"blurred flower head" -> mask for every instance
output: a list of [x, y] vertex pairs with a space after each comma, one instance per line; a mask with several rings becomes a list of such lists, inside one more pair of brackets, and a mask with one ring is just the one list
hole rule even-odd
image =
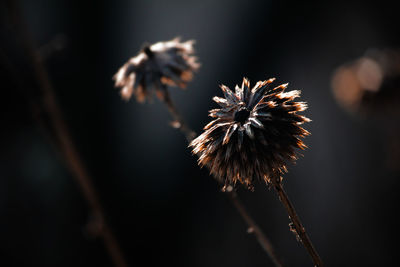
[[157, 96], [163, 101], [168, 86], [178, 86], [185, 89], [187, 83], [192, 79], [194, 71], [198, 69], [200, 65], [197, 61], [197, 57], [193, 56], [194, 51], [193, 46], [195, 41], [191, 40], [184, 42], [180, 42], [180, 38], [176, 38], [170, 41], [160, 42], [150, 45], [145, 45], [138, 55], [132, 58], [120, 68], [113, 78], [115, 81], [115, 87], [121, 88], [121, 95], [123, 99], [129, 100], [133, 93], [139, 102], [143, 102], [147, 98], [151, 98], [153, 91], [155, 91]]
[[226, 185], [234, 185], [238, 182], [252, 190], [254, 179], [263, 180], [269, 184], [272, 179], [280, 179], [282, 173], [287, 172], [286, 162], [297, 160], [296, 148], [303, 149], [307, 146], [299, 139], [310, 133], [299, 126], [310, 119], [296, 113], [305, 110], [307, 106], [304, 102], [294, 102], [295, 98], [299, 97], [300, 91], [284, 92], [288, 84], [283, 84], [274, 88], [268, 87], [275, 79], [259, 81], [252, 89], [248, 80], [244, 78], [240, 88], [237, 84], [234, 92], [224, 85], [220, 85], [225, 97], [214, 97], [213, 100], [219, 104], [221, 108], [211, 110], [209, 115], [215, 119], [205, 126], [202, 134], [192, 141], [190, 145], [193, 149], [193, 153], [199, 156], [199, 165], [208, 167], [215, 178]]
[[375, 114], [382, 113], [386, 115], [395, 113], [398, 114], [400, 101], [400, 51], [390, 50], [372, 50], [367, 52], [364, 56], [352, 62], [347, 63], [339, 67], [335, 72], [332, 78], [332, 88], [334, 96], [339, 104], [348, 111], [358, 114]]
[[359, 117], [371, 119], [378, 119], [373, 122], [379, 122], [379, 129], [384, 131], [383, 139], [386, 149], [386, 163], [389, 168], [393, 170], [399, 170], [400, 154], [400, 50], [386, 49], [381, 50], [370, 50], [366, 52], [364, 56], [341, 66], [336, 70], [332, 78], [332, 91], [338, 103], [347, 111]]

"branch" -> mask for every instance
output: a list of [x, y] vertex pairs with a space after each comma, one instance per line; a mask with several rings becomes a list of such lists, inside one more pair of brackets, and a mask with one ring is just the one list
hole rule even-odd
[[40, 104], [49, 118], [60, 150], [70, 171], [74, 174], [74, 177], [95, 219], [92, 223], [98, 226], [96, 233], [102, 238], [115, 266], [122, 267], [126, 267], [127, 265], [117, 242], [110, 228], [107, 224], [104, 218], [104, 213], [97, 194], [95, 190], [91, 179], [75, 147], [67, 127], [64, 121], [53, 92], [53, 87], [39, 54], [35, 49], [35, 45], [22, 16], [20, 8], [16, 1], [7, 0], [7, 4], [9, 11], [11, 17], [28, 56], [33, 68], [35, 77], [43, 95], [42, 103]]

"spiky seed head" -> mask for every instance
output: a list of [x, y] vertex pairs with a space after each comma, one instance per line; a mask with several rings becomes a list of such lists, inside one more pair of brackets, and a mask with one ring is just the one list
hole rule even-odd
[[198, 69], [200, 65], [194, 55], [194, 40], [190, 40], [185, 42], [180, 42], [179, 37], [169, 41], [156, 43], [151, 45], [146, 44], [137, 56], [130, 58], [118, 71], [113, 78], [115, 81], [115, 87], [121, 88], [120, 92], [123, 99], [129, 100], [134, 93], [137, 101], [142, 102], [146, 99], [151, 98], [153, 91], [155, 91], [157, 96], [163, 100], [165, 96], [167, 86], [177, 86], [185, 89], [188, 82], [192, 80], [194, 71]]
[[209, 110], [209, 116], [215, 119], [204, 127], [204, 132], [190, 143], [193, 153], [199, 157], [198, 162], [200, 166], [207, 166], [216, 179], [228, 186], [235, 186], [238, 182], [252, 190], [255, 180], [262, 180], [269, 184], [273, 178], [280, 179], [282, 173], [287, 171], [286, 165], [288, 161], [294, 162], [298, 156], [296, 149], [303, 149], [307, 147], [301, 139], [310, 133], [300, 126], [310, 119], [296, 113], [307, 109], [305, 102], [295, 102], [294, 99], [300, 96], [300, 91], [284, 92], [289, 84], [283, 84], [274, 88], [270, 87], [275, 78], [264, 81], [260, 81], [251, 89], [249, 79], [244, 78], [241, 87], [236, 85], [235, 92], [224, 85], [220, 86], [225, 97], [214, 97], [213, 99], [221, 108]]

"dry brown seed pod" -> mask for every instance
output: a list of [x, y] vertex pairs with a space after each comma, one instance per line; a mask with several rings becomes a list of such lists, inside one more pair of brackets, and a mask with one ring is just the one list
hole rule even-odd
[[167, 86], [178, 86], [185, 89], [187, 83], [193, 78], [193, 72], [197, 70], [200, 65], [194, 55], [194, 40], [190, 40], [185, 42], [180, 42], [179, 37], [169, 41], [156, 43], [151, 45], [145, 45], [138, 55], [129, 59], [118, 71], [114, 76], [115, 86], [121, 88], [121, 95], [124, 100], [129, 100], [133, 93], [138, 101], [142, 102], [146, 99], [151, 98], [154, 89], [157, 95], [162, 101], [165, 97]]
[[245, 77], [240, 88], [237, 84], [234, 92], [224, 85], [220, 86], [224, 94], [224, 98], [214, 96], [213, 100], [219, 104], [220, 108], [211, 110], [209, 115], [215, 119], [205, 126], [203, 133], [191, 142], [192, 153], [199, 156], [198, 162], [200, 166], [207, 166], [216, 179], [228, 186], [234, 185], [238, 182], [252, 190], [255, 179], [262, 180], [269, 184], [273, 177], [279, 178], [281, 174], [287, 171], [287, 161], [295, 161], [298, 156], [295, 150], [307, 148], [300, 138], [310, 134], [300, 125], [311, 120], [296, 113], [307, 109], [306, 103], [293, 101], [301, 94], [299, 90], [284, 92], [288, 84], [283, 84], [274, 88], [270, 88], [270, 84], [275, 80], [274, 78], [264, 81], [259, 81], [252, 89], [249, 82]]

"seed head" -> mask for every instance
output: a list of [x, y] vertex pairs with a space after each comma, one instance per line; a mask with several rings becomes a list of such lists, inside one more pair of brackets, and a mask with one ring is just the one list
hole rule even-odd
[[164, 99], [167, 86], [178, 86], [185, 89], [187, 83], [193, 78], [193, 72], [197, 70], [200, 65], [197, 61], [197, 57], [193, 56], [194, 50], [193, 48], [194, 40], [190, 40], [185, 42], [180, 42], [180, 38], [176, 38], [170, 41], [156, 43], [152, 45], [145, 45], [138, 55], [132, 58], [120, 68], [113, 78], [115, 81], [115, 87], [121, 88], [121, 97], [129, 101], [133, 93], [139, 102], [143, 102], [147, 98], [151, 98], [154, 89], [157, 96], [162, 100]]
[[224, 85], [220, 85], [225, 98], [216, 97], [212, 99], [219, 104], [221, 108], [210, 110], [209, 116], [216, 118], [204, 127], [204, 132], [191, 142], [192, 152], [200, 157], [198, 161], [200, 166], [207, 166], [216, 179], [228, 186], [233, 186], [238, 182], [252, 190], [254, 180], [263, 180], [269, 184], [273, 178], [280, 179], [280, 174], [287, 172], [286, 161], [294, 162], [297, 158], [296, 149], [302, 149], [307, 148], [300, 138], [310, 134], [299, 125], [311, 120], [296, 113], [300, 111], [304, 111], [307, 107], [304, 102], [294, 102], [295, 98], [299, 97], [300, 91], [284, 92], [288, 84], [283, 84], [274, 88], [269, 87], [275, 78], [264, 81], [259, 81], [252, 89], [248, 80], [244, 78], [240, 88], [237, 84], [234, 92]]

